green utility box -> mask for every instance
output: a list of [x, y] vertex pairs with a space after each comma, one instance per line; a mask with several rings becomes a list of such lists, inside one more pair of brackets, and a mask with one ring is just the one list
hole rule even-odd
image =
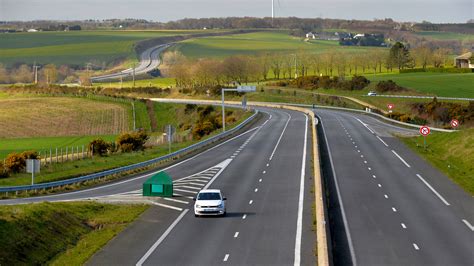
[[172, 197], [173, 195], [173, 185], [172, 178], [165, 172], [160, 172], [147, 179], [143, 184], [143, 196], [151, 196], [168, 197]]

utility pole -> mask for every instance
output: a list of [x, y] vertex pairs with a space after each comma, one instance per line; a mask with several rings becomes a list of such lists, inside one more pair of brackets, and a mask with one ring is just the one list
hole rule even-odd
[[133, 70], [132, 74], [133, 78], [133, 87], [135, 87], [135, 66], [136, 66], [134, 62], [133, 66]]
[[120, 87], [122, 90], [123, 86], [123, 76], [120, 76]]
[[38, 70], [39, 66], [35, 65], [34, 68], [35, 73], [34, 71], [34, 76], [35, 84], [39, 83], [38, 82]]
[[272, 28], [274, 24], [274, 0], [272, 0], [272, 9], [271, 7], [272, 13]]

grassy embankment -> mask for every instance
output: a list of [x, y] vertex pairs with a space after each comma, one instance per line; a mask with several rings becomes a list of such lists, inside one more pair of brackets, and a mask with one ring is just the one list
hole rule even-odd
[[74, 203], [48, 203], [2, 206], [0, 208], [0, 265], [82, 265], [97, 251], [149, 207], [145, 205], [116, 205], [93, 203], [78, 202]]
[[128, 60], [130, 65], [137, 60], [133, 47], [135, 43], [142, 40], [166, 36], [182, 35], [203, 32], [194, 30], [178, 30], [170, 31], [166, 30], [154, 31], [128, 31], [116, 30], [102, 31], [97, 31], [44, 32], [3, 34], [0, 44], [0, 62], [7, 65], [12, 65], [16, 63], [22, 63], [31, 64], [36, 63], [40, 64], [73, 65], [85, 66], [86, 62], [101, 66], [104, 64], [116, 63], [123, 60]]
[[472, 195], [474, 195], [474, 129], [468, 129], [452, 133], [443, 133], [435, 132], [430, 134], [427, 138], [427, 149], [424, 151], [423, 142], [423, 137], [401, 138], [405, 143], [407, 145], [432, 164], [439, 169], [465, 190]]
[[[43, 167], [40, 173], [36, 175], [35, 180], [36, 183], [55, 181], [105, 170], [140, 162], [158, 157], [168, 153], [168, 145], [164, 144], [148, 148], [141, 152], [123, 153], [119, 153], [104, 157], [100, 157], [96, 156], [82, 160], [71, 161], [57, 164], [53, 163]], [[189, 129], [185, 130], [179, 130], [179, 125], [184, 124], [191, 125], [196, 122], [198, 118], [196, 113], [184, 113], [185, 105], [181, 104], [174, 104], [154, 103], [154, 111], [156, 119], [157, 130], [156, 134], [160, 135], [165, 124], [174, 124], [178, 129], [177, 134], [189, 134]], [[8, 178], [0, 179], [0, 186], [28, 185], [31, 181], [31, 176], [26, 173], [20, 173]], [[228, 124], [230, 129], [251, 115], [250, 113], [237, 109], [233, 109], [233, 115], [237, 121]], [[197, 142], [197, 139], [192, 141], [187, 141], [171, 144], [172, 151], [175, 151]], [[34, 146], [23, 147], [14, 149], [15, 151], [28, 150], [33, 149]], [[79, 139], [85, 142], [90, 138], [96, 138], [95, 137], [83, 137]], [[38, 138], [44, 141], [52, 141], [48, 138]], [[209, 136], [213, 136], [221, 131], [217, 130]], [[115, 136], [108, 136], [109, 140], [114, 140]], [[14, 142], [21, 143], [22, 140], [15, 139]], [[216, 108], [215, 112], [219, 113], [221, 108]], [[28, 139], [34, 143], [38, 145], [33, 139]], [[53, 137], [52, 140], [60, 140]], [[67, 137], [63, 139], [67, 142]], [[147, 115], [145, 108], [145, 114]]]

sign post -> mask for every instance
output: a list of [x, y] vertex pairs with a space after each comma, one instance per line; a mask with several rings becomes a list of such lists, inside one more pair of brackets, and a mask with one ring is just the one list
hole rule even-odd
[[[227, 131], [226, 130], [225, 125], [225, 104], [224, 106], [225, 99], [224, 95], [225, 91], [229, 91], [246, 92], [255, 92], [256, 90], [256, 86], [239, 86], [236, 88], [223, 88], [221, 89], [222, 107], [222, 122], [223, 132]], [[246, 105], [246, 98], [245, 100], [245, 104], [244, 108]], [[242, 105], [244, 105], [244, 101], [243, 100]]]
[[167, 139], [168, 143], [169, 153], [171, 153], [171, 145], [173, 138], [174, 132], [175, 134], [175, 129], [172, 125], [168, 124], [167, 126], [166, 124], [166, 131]]
[[389, 113], [392, 113], [392, 109], [393, 109], [395, 105], [390, 103], [388, 105], [387, 103], [388, 110], [389, 108]]
[[451, 127], [456, 128], [458, 127], [460, 123], [459, 122], [457, 119], [452, 119], [450, 123]]
[[31, 185], [34, 185], [34, 174], [40, 172], [40, 160], [36, 159], [27, 159], [26, 162], [26, 167], [27, 173], [32, 173], [32, 176]]
[[427, 126], [421, 126], [419, 131], [422, 136], [423, 134], [424, 140], [424, 150], [426, 150], [426, 136], [430, 134], [430, 128]]

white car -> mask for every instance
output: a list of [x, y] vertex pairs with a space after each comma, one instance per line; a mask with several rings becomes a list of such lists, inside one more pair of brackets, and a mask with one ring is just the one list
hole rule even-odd
[[372, 91], [371, 90], [368, 94], [368, 96], [375, 96], [378, 94], [376, 92]]
[[195, 200], [194, 208], [194, 212], [196, 217], [203, 215], [217, 215], [226, 216], [226, 208], [225, 206], [226, 198], [222, 196], [221, 190], [217, 189], [205, 189], [207, 190], [202, 190], [198, 193], [197, 197], [192, 200]]

